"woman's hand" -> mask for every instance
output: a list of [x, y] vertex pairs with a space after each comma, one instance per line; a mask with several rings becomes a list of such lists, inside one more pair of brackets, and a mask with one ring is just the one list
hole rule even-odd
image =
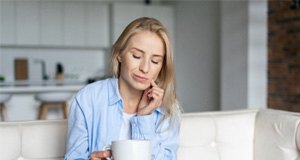
[[137, 115], [148, 115], [150, 114], [157, 108], [162, 104], [162, 102], [164, 94], [164, 90], [158, 87], [158, 85], [152, 79], [151, 83], [151, 87], [145, 90], [139, 104], [138, 108]]
[[112, 155], [110, 150], [105, 150], [107, 151], [98, 151], [92, 152], [90, 156], [91, 158], [91, 160], [107, 160], [105, 159], [111, 157], [111, 155]]

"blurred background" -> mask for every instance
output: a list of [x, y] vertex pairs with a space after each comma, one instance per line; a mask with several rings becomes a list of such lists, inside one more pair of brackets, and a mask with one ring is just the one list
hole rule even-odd
[[[110, 48], [124, 27], [135, 18], [143, 16], [157, 17], [168, 29], [174, 46], [178, 98], [185, 112], [192, 112], [254, 108], [273, 108], [296, 111], [300, 111], [300, 67], [299, 43], [300, 39], [300, 12], [298, 0], [275, 1], [258, 0], [253, 2], [244, 0], [236, 1], [224, 0], [220, 1], [188, 0], [180, 0], [176, 1], [168, 0], [68, 0], [0, 0], [0, 93], [11, 94], [12, 98], [5, 103], [9, 120], [31, 120], [36, 118], [40, 102], [34, 98], [36, 94], [42, 91], [63, 91], [65, 87], [75, 93], [83, 86], [92, 81], [105, 78], [109, 72]], [[50, 109], [49, 118], [55, 119], [61, 117], [62, 112]], [[36, 91], [33, 87], [40, 87]], [[67, 87], [72, 85], [73, 89]], [[23, 87], [21, 92], [19, 87]]]

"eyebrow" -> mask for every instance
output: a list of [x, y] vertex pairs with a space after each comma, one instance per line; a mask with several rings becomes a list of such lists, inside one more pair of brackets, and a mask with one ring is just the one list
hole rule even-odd
[[[138, 48], [134, 47], [135, 48], [131, 48], [133, 49], [143, 53], [144, 54], [146, 53], [142, 50]], [[164, 57], [164, 55], [154, 54], [153, 57]]]
[[135, 48], [131, 48], [133, 49], [143, 53], [146, 53], [142, 50], [140, 49], [133, 47]]

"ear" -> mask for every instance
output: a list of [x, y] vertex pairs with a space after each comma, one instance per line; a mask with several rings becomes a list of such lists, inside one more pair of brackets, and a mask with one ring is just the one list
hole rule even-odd
[[121, 62], [122, 58], [121, 60], [120, 52], [119, 54], [118, 52], [117, 57], [118, 62]]

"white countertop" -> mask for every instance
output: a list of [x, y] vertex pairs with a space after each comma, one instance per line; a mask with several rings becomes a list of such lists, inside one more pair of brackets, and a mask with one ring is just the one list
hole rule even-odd
[[81, 89], [84, 85], [64, 85], [62, 86], [12, 86], [0, 87], [0, 93], [9, 93], [13, 94], [20, 93], [29, 93], [46, 92], [66, 92], [64, 91], [71, 92], [76, 92]]
[[48, 92], [76, 92], [86, 85], [86, 84], [82, 82], [68, 81], [29, 81], [18, 81], [16, 82], [0, 82], [0, 93], [20, 94], [25, 93], [29, 93]]

